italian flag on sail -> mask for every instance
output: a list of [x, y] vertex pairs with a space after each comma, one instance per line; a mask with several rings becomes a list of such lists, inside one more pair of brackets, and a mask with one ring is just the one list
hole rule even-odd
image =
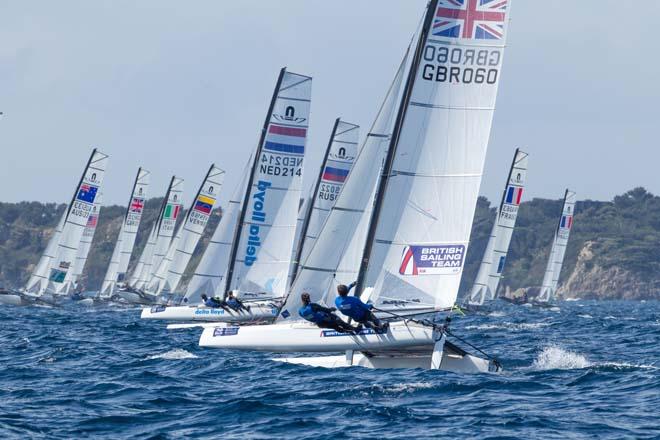
[[175, 204], [167, 204], [167, 205], [164, 212], [164, 218], [169, 219], [176, 219], [180, 211], [181, 207], [181, 205]]

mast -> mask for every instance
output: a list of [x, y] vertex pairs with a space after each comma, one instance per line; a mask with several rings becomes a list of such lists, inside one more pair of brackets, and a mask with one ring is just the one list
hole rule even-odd
[[168, 189], [162, 202], [161, 207], [157, 221], [155, 231], [158, 236], [158, 232], [159, 233], [162, 222], [165, 209], [168, 203], [170, 194], [172, 190], [173, 184], [175, 180], [176, 176], [173, 175], [169, 184]]
[[286, 67], [283, 67], [280, 72], [268, 110], [257, 147], [247, 184], [245, 193], [234, 235], [233, 243], [230, 254], [229, 264], [223, 296], [225, 296], [230, 288], [233, 276], [235, 265], [235, 261], [238, 250], [240, 240], [240, 236], [248, 207], [249, 199], [254, 180], [255, 171], [260, 158], [268, 127], [285, 73], [286, 73]]
[[70, 202], [68, 206], [66, 218], [67, 216], [67, 219], [72, 208], [80, 187], [84, 179], [94, 157], [98, 149], [94, 148], [90, 156], [82, 174], [80, 178]]
[[313, 211], [317, 195], [325, 168], [326, 167], [329, 154], [334, 141], [338, 126], [340, 122], [340, 118], [336, 118], [324, 157], [312, 193], [313, 200], [309, 205], [303, 221], [300, 238], [296, 252], [294, 263], [294, 268], [292, 274], [292, 280], [294, 280], [297, 274], [300, 263], [300, 258], [301, 258], [306, 236], [309, 226], [311, 215]]
[[364, 288], [365, 279], [372, 250], [372, 244], [375, 238], [376, 230], [390, 174], [392, 168], [401, 130], [407, 111], [409, 101], [415, 81], [416, 74], [421, 60], [422, 54], [432, 20], [437, 7], [438, 0], [431, 0], [428, 5], [423, 24], [413, 58], [397, 115], [391, 141], [387, 153], [385, 161], [376, 191], [376, 196], [371, 217], [360, 268], [358, 274], [357, 284], [353, 294], [358, 297]]

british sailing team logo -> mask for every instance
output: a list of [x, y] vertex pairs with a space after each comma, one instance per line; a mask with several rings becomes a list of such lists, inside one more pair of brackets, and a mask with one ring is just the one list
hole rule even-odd
[[427, 275], [443, 275], [459, 273], [462, 269], [465, 253], [465, 245], [459, 245], [451, 244], [449, 245], [413, 245], [405, 246], [402, 253], [402, 257], [399, 269], [400, 275], [410, 276]]
[[504, 35], [504, 29], [508, 0], [439, 0], [435, 15], [431, 32], [433, 36], [456, 38], [482, 40], [501, 40]]

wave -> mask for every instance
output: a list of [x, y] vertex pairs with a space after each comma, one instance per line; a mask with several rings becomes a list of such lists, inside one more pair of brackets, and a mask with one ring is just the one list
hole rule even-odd
[[190, 359], [199, 357], [183, 349], [174, 349], [163, 353], [147, 357], [147, 360], [159, 359], [172, 360]]
[[498, 329], [519, 331], [524, 330], [530, 330], [537, 329], [549, 326], [551, 324], [546, 322], [528, 323], [520, 323], [504, 322], [500, 324], [491, 324], [469, 325], [464, 328], [470, 330], [494, 330]]
[[584, 355], [572, 351], [566, 350], [558, 346], [547, 346], [537, 356], [532, 365], [532, 369], [539, 370], [556, 370], [581, 369], [590, 367], [592, 365]]

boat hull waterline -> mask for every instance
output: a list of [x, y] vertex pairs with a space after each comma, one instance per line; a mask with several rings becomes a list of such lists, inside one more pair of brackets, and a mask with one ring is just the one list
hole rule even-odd
[[213, 308], [202, 306], [155, 306], [148, 308], [143, 308], [141, 314], [141, 319], [152, 319], [176, 321], [196, 321], [219, 322], [251, 322], [274, 318], [280, 309], [275, 304], [269, 302], [265, 304], [251, 303], [249, 311], [245, 310], [237, 311], [220, 308]]

